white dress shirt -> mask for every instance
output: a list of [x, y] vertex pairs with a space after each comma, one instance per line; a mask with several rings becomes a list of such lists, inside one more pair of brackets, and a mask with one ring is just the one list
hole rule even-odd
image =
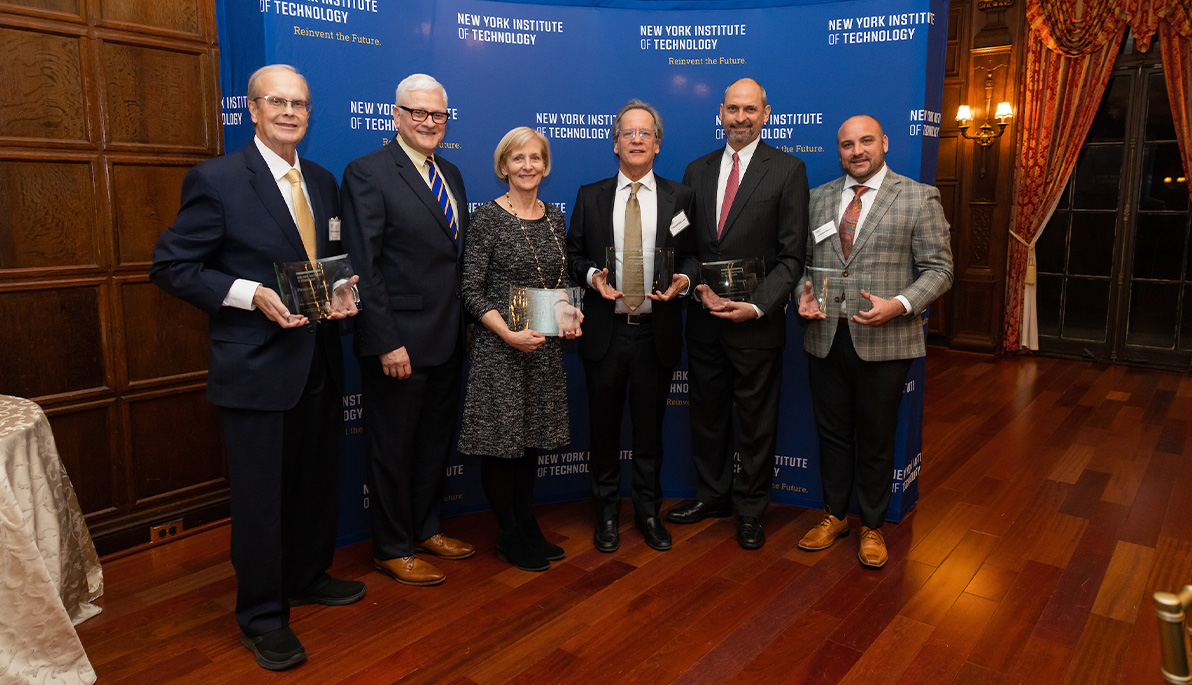
[[[716, 210], [715, 217], [718, 223], [721, 215], [727, 183], [733, 164], [732, 158], [735, 151], [738, 157], [738, 184], [744, 179], [747, 168], [758, 146], [760, 140], [760, 136], [740, 150], [735, 150], [730, 146], [726, 144], [722, 157], [717, 185]], [[765, 314], [758, 306], [752, 305], [758, 319]]]
[[[846, 174], [844, 186], [841, 193], [841, 201], [837, 217], [837, 223], [838, 227], [848, 206], [855, 196], [856, 190], [853, 186], [860, 185], [870, 188], [861, 197], [862, 206], [854, 232], [853, 244], [855, 245], [863, 230], [865, 220], [874, 203], [879, 190], [887, 175], [888, 168], [884, 163], [880, 170], [863, 183]], [[912, 311], [909, 301], [899, 293], [893, 297], [903, 304], [907, 314]], [[845, 301], [842, 297], [842, 306]]]
[[[275, 181], [296, 226], [297, 220], [292, 195], [291, 184], [285, 176], [291, 168], [299, 170], [301, 187], [312, 216], [314, 216], [313, 208], [310, 204], [310, 195], [305, 176], [301, 174], [300, 161], [296, 154], [293, 166], [267, 147], [258, 137], [254, 137], [254, 143], [264, 159]], [[252, 301], [256, 290], [261, 284], [247, 279], [236, 279], [222, 302], [223, 305], [241, 309], [252, 310], [256, 308]]]
[[[429, 157], [409, 146], [399, 134], [396, 139], [400, 146], [410, 159], [418, 170], [428, 188], [431, 188], [431, 182], [428, 168], [426, 162]], [[447, 193], [452, 211], [458, 226], [460, 213], [453, 193], [447, 180], [443, 175], [441, 168], [436, 166], [436, 170], [442, 181]]]

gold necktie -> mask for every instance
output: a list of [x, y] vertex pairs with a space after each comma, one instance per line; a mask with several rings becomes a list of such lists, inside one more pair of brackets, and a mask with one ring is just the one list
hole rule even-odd
[[636, 194], [643, 183], [635, 182], [631, 184], [631, 193], [626, 204], [623, 242], [624, 276], [622, 286], [625, 303], [631, 311], [635, 311], [644, 301], [644, 278], [642, 241], [641, 208]]
[[315, 231], [315, 223], [310, 207], [302, 190], [299, 170], [292, 168], [284, 175], [291, 185], [291, 193], [296, 221], [303, 244], [309, 260], [314, 261], [317, 257], [317, 245]]

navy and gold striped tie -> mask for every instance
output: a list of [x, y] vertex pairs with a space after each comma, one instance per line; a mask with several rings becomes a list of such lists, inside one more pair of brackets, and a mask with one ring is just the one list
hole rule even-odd
[[428, 167], [432, 193], [435, 195], [447, 219], [454, 240], [458, 243], [458, 224], [457, 224], [446, 187], [441, 177], [438, 173], [432, 156], [428, 156], [426, 162]]

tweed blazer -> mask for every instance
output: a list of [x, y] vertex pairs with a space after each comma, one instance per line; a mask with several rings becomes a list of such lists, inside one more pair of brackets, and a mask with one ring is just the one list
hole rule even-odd
[[[804, 351], [821, 359], [828, 356], [838, 324], [838, 293], [859, 293], [857, 282], [864, 280], [873, 294], [888, 300], [900, 294], [911, 303], [912, 312], [875, 327], [849, 322], [850, 332], [857, 353], [864, 361], [882, 361], [925, 356], [925, 343], [920, 313], [951, 287], [953, 279], [950, 228], [945, 218], [937, 189], [889, 170], [862, 225], [846, 261], [837, 235], [831, 235], [817, 243], [810, 229], [807, 235], [807, 268], [802, 281], [811, 280], [813, 274], [828, 277], [827, 297], [831, 297], [827, 319], [812, 321], [805, 328]], [[811, 190], [809, 210], [812, 230], [828, 223], [839, 226], [841, 198], [846, 180], [843, 176]], [[848, 319], [855, 315], [864, 301], [857, 294], [846, 298]], [[812, 273], [813, 268], [829, 270]]]

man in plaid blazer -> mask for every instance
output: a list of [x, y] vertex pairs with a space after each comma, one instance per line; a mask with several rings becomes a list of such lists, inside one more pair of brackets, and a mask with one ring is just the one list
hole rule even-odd
[[826, 514], [798, 545], [805, 550], [825, 550], [850, 531], [844, 517], [851, 493], [856, 488], [862, 526], [859, 559], [866, 567], [881, 568], [889, 558], [880, 529], [887, 512], [894, 474], [897, 416], [906, 376], [913, 359], [926, 355], [921, 313], [951, 286], [953, 276], [948, 223], [944, 217], [937, 189], [892, 172], [884, 163], [888, 140], [876, 118], [862, 115], [849, 118], [838, 130], [838, 152], [845, 175], [811, 191], [806, 270], [799, 298], [799, 315], [808, 320], [803, 343], [809, 359], [809, 379], [820, 444], [820, 464]]

